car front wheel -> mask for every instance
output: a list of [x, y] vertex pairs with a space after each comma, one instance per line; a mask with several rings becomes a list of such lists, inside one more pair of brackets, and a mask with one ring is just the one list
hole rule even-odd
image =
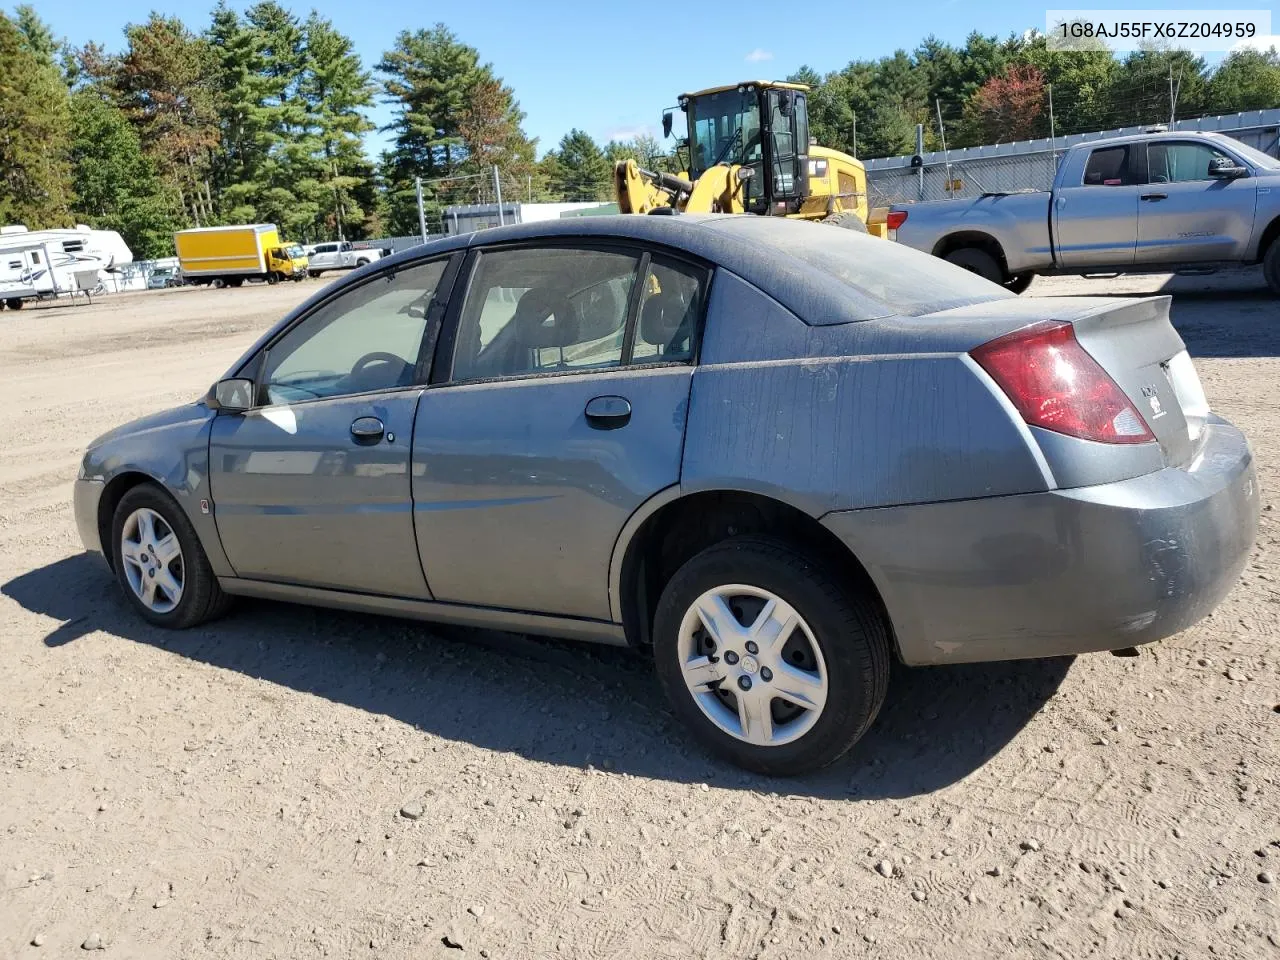
[[833, 577], [811, 557], [784, 542], [741, 536], [707, 548], [685, 563], [664, 587], [655, 618], [654, 644], [657, 672], [674, 710], [704, 744], [741, 767], [771, 775], [796, 775], [830, 764], [846, 753], [871, 725], [885, 697], [889, 672], [889, 640], [884, 620], [873, 600]]
[[117, 578], [127, 597], [138, 612], [152, 624], [182, 630], [215, 617], [225, 612], [229, 599], [220, 588], [196, 533], [181, 507], [166, 493], [152, 484], [143, 484], [127, 491], [116, 507], [112, 524], [113, 564]]

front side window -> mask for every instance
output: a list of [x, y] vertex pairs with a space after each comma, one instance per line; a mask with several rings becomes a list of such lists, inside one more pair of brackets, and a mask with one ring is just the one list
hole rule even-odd
[[1183, 142], [1155, 142], [1148, 145], [1149, 180], [1153, 183], [1174, 183], [1213, 180], [1208, 174], [1209, 163], [1216, 158], [1229, 158], [1227, 154], [1201, 143]]
[[436, 331], [426, 331], [428, 311], [448, 261], [440, 260], [378, 276], [320, 307], [268, 348], [263, 380], [268, 403], [286, 403], [409, 386], [419, 378], [419, 356], [429, 356]]
[[622, 363], [631, 293], [640, 261], [635, 254], [612, 251], [554, 247], [504, 250], [481, 253], [458, 323], [453, 372], [454, 380], [530, 375], [548, 372], [616, 367]]
[[1084, 186], [1114, 186], [1134, 184], [1130, 171], [1130, 146], [1118, 146], [1094, 150], [1089, 157], [1083, 180]]

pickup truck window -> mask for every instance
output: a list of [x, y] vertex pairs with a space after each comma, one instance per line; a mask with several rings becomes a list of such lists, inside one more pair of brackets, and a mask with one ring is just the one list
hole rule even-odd
[[1083, 185], [1110, 186], [1130, 185], [1136, 182], [1131, 174], [1130, 153], [1129, 145], [1096, 149], [1091, 153], [1083, 178]]
[[1228, 157], [1225, 153], [1202, 143], [1194, 142], [1171, 142], [1151, 142], [1148, 147], [1149, 182], [1154, 183], [1174, 183], [1211, 180], [1208, 174], [1209, 162], [1216, 157]]

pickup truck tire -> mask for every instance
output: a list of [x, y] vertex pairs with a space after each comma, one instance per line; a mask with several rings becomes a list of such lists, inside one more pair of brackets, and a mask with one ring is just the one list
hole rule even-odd
[[1280, 238], [1273, 240], [1263, 260], [1264, 277], [1271, 291], [1280, 297]]
[[846, 211], [834, 214], [822, 219], [822, 223], [852, 230], [856, 232], [867, 233], [867, 228], [863, 220], [854, 211]]
[[6, 308], [16, 311], [22, 309], [24, 305], [24, 301], [20, 298], [10, 298], [5, 301]]
[[1035, 274], [1031, 272], [1026, 272], [1013, 275], [1009, 280], [1004, 283], [1004, 286], [1015, 294], [1021, 294], [1030, 286], [1034, 278]]
[[367, 265], [370, 261], [364, 258], [356, 260], [356, 267], [361, 267]]
[[983, 250], [968, 247], [951, 251], [944, 257], [946, 261], [998, 284], [1004, 284], [1005, 280], [1004, 272], [995, 258]]

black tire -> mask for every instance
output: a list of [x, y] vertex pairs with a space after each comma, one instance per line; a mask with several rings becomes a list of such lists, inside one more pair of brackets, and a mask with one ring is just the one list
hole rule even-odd
[[308, 276], [313, 279], [318, 278], [321, 274], [321, 272], [317, 270], [308, 270]]
[[274, 285], [278, 283], [280, 279], [280, 275], [275, 272], [268, 272], [266, 279], [267, 285]]
[[948, 262], [978, 275], [994, 283], [1003, 284], [1006, 278], [1000, 265], [992, 255], [983, 250], [975, 248], [961, 248], [950, 252], [943, 258]]
[[[684, 564], [670, 579], [662, 593], [655, 616], [654, 651], [657, 674], [675, 713], [704, 745], [739, 766], [765, 775], [786, 776], [801, 774], [831, 764], [845, 754], [872, 724], [885, 698], [890, 670], [890, 649], [887, 625], [875, 600], [832, 576], [822, 565], [786, 542], [760, 537], [734, 537], [703, 550]], [[812, 728], [790, 743], [770, 746], [752, 745], [724, 731], [705, 715], [686, 685], [680, 661], [679, 634], [684, 615], [703, 593], [727, 584], [744, 584], [768, 591], [790, 603], [808, 625], [827, 667], [827, 701]]]
[[244, 282], [244, 278], [236, 278], [228, 281], [228, 285], [232, 288], [239, 288], [243, 286]]
[[10, 298], [5, 301], [5, 304], [8, 309], [16, 311], [22, 309], [24, 305], [24, 301], [20, 298]]
[[1034, 279], [1035, 274], [1031, 272], [1024, 272], [1013, 276], [1003, 284], [1007, 289], [1016, 294], [1020, 294], [1024, 292], [1028, 289]]
[[820, 222], [830, 225], [852, 230], [856, 232], [867, 233], [868, 231], [865, 223], [857, 213], [852, 211], [837, 212], [825, 218]]
[[366, 265], [371, 261], [363, 258], [356, 261], [356, 267], [358, 268]]
[[[198, 537], [184, 510], [169, 494], [155, 484], [143, 483], [128, 490], [116, 506], [111, 525], [111, 558], [117, 580], [127, 599], [142, 617], [152, 624], [171, 629], [185, 629], [221, 616], [229, 607], [231, 598], [220, 589]], [[183, 586], [180, 600], [171, 611], [159, 613], [146, 606], [133, 590], [127, 578], [122, 552], [122, 536], [127, 519], [139, 508], [148, 508], [160, 516], [177, 537], [182, 553]]]
[[1276, 238], [1271, 243], [1263, 260], [1264, 277], [1272, 293], [1280, 297], [1280, 238]]

